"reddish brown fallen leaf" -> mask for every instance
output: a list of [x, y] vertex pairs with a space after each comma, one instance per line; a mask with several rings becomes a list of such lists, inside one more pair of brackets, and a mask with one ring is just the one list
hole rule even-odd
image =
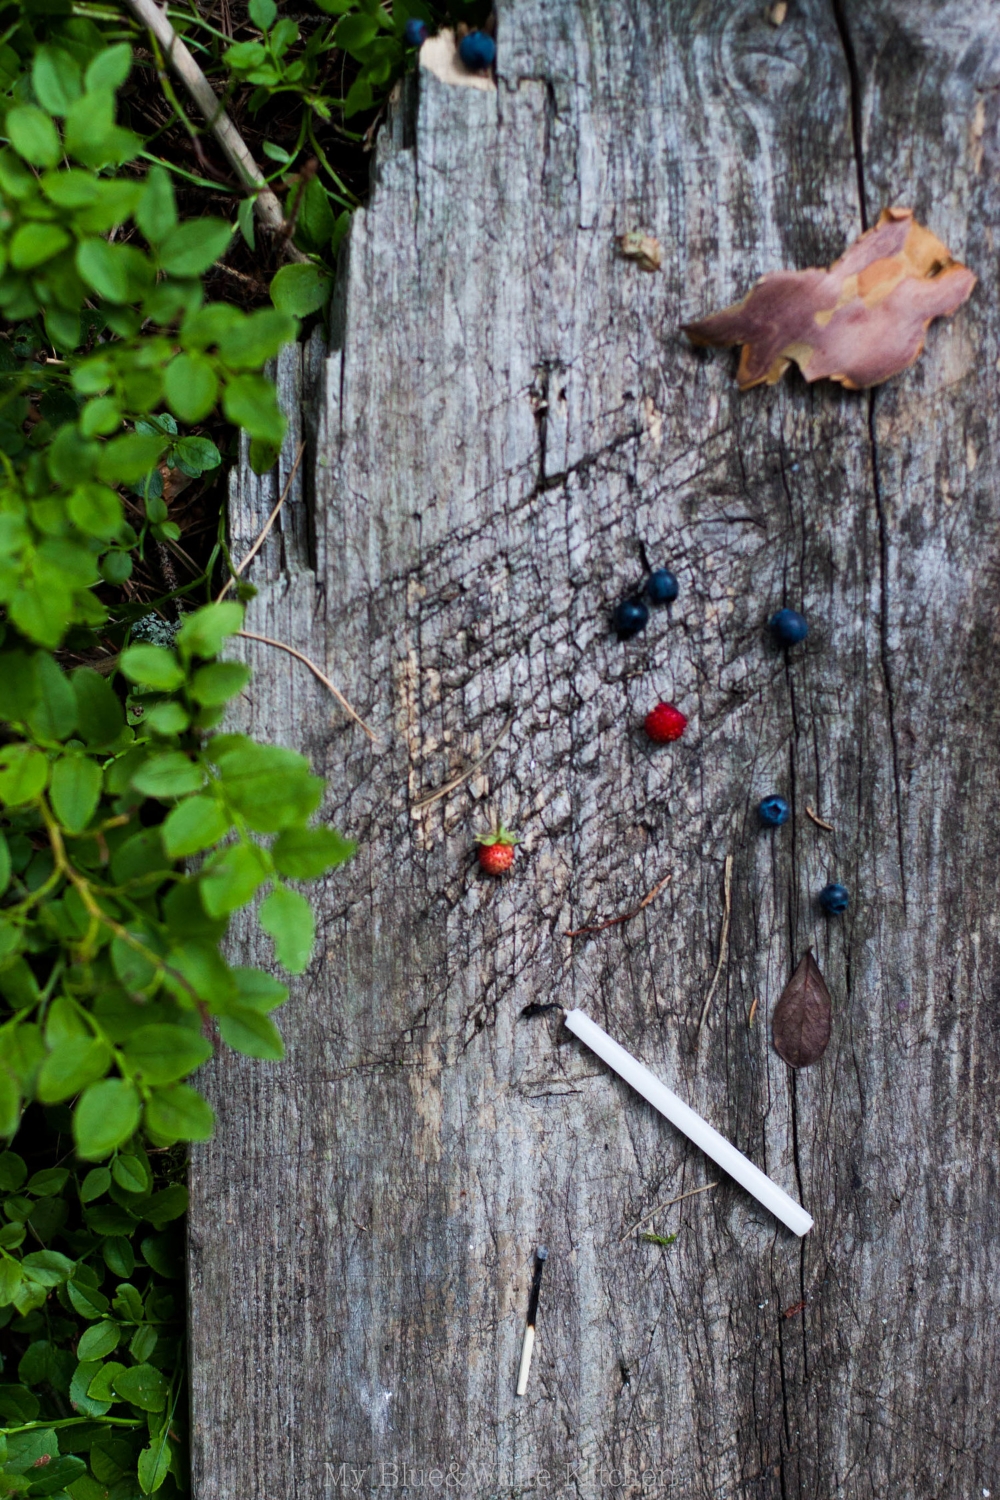
[[773, 1043], [780, 1057], [791, 1066], [797, 1068], [809, 1066], [820, 1059], [829, 1043], [831, 1032], [831, 1003], [829, 991], [811, 952], [807, 952], [794, 972], [776, 1006], [772, 1022]]
[[805, 1300], [801, 1300], [785, 1309], [782, 1315], [784, 1319], [789, 1319], [801, 1312], [806, 1308], [807, 1304]]
[[743, 300], [703, 320], [684, 326], [695, 345], [743, 346], [737, 376], [740, 389], [778, 381], [793, 360], [809, 383], [827, 377], [851, 389], [873, 386], [904, 370], [920, 356], [929, 323], [936, 317], [953, 314], [970, 296], [977, 279], [931, 232], [916, 222], [910, 209], [892, 207], [883, 211], [876, 226], [864, 234], [830, 268], [772, 272], [761, 278]]

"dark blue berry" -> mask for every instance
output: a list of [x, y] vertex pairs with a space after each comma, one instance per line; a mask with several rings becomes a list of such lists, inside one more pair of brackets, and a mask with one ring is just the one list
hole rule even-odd
[[799, 643], [806, 638], [808, 631], [807, 621], [802, 614], [790, 609], [784, 608], [773, 614], [768, 623], [774, 637], [782, 646], [791, 646]]
[[653, 604], [664, 604], [672, 602], [678, 597], [679, 585], [677, 578], [668, 569], [657, 569], [651, 573], [645, 586], [646, 595]]
[[786, 800], [778, 795], [770, 795], [762, 800], [759, 805], [758, 811], [761, 822], [769, 827], [779, 827], [787, 821], [790, 815], [790, 809]]
[[845, 887], [838, 883], [832, 883], [823, 888], [819, 895], [819, 903], [824, 912], [830, 915], [842, 915], [848, 910], [850, 899], [849, 893]]
[[639, 599], [629, 598], [619, 602], [614, 611], [613, 622], [620, 639], [627, 639], [637, 634], [646, 627], [649, 616], [647, 607]]
[[427, 38], [428, 32], [425, 22], [417, 18], [411, 18], [406, 23], [404, 30], [404, 36], [408, 46], [420, 47]]
[[464, 65], [472, 71], [481, 71], [493, 65], [496, 54], [496, 47], [492, 37], [481, 31], [473, 31], [464, 36], [459, 45], [459, 55]]

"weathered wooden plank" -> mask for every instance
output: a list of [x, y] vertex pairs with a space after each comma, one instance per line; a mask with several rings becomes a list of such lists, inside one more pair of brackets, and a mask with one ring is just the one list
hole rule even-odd
[[[363, 846], [323, 895], [321, 953], [286, 1012], [289, 1060], [278, 1068], [221, 1060], [210, 1077], [221, 1125], [194, 1163], [191, 1244], [195, 1463], [199, 1500], [322, 1495], [403, 1488], [403, 1461], [471, 1496], [545, 1493], [913, 1497], [977, 1493], [997, 1476], [998, 1360], [986, 1332], [996, 1268], [997, 913], [987, 891], [996, 863], [996, 226], [997, 50], [987, 6], [795, 3], [777, 28], [759, 6], [511, 0], [501, 11], [499, 91], [458, 90], [422, 74], [415, 119], [402, 107], [380, 149], [372, 206], [355, 220], [307, 486], [262, 555], [249, 628], [288, 640], [321, 662], [381, 736], [374, 752], [296, 665], [258, 652], [247, 725], [307, 750], [331, 782], [330, 816]], [[766, 268], [829, 262], [862, 227], [859, 179], [870, 219], [886, 201], [908, 202], [984, 279], [972, 305], [931, 335], [923, 364], [873, 397], [787, 383], [739, 397], [728, 357], [692, 352], [678, 326], [738, 296]], [[552, 1023], [518, 1020], [524, 1003], [554, 999], [584, 1007], [810, 1207], [818, 1227], [801, 1246], [728, 1183], [656, 1217], [670, 1251], [621, 1237], [654, 1204], [712, 1179], [698, 1155]], [[771, 1051], [766, 1020], [796, 959], [812, 943], [836, 1001], [833, 1043], [820, 1066], [793, 1076]], [[609, 633], [607, 607], [641, 577], [641, 548], [680, 574], [681, 599], [624, 647]], [[529, 1397], [512, 1396], [532, 1254], [539, 1240], [551, 1247]], [[471, 838], [498, 814], [524, 834], [515, 878], [494, 884], [476, 876]], [[723, 862], [735, 856], [729, 963], [704, 1030], [696, 1026], [718, 953]], [[679, 746], [651, 752], [639, 726], [657, 697], [675, 700], [692, 721]], [[810, 639], [787, 660], [766, 642], [763, 620], [784, 601], [808, 610]], [[276, 495], [242, 477], [233, 494], [234, 551], [250, 541]], [[613, 234], [636, 226], [661, 239], [664, 271], [650, 277], [615, 256]], [[495, 756], [466, 786], [420, 813], [412, 806], [483, 749], [514, 718]], [[570, 943], [563, 930], [631, 908], [669, 870], [673, 882], [634, 922]], [[821, 918], [814, 893], [836, 875], [856, 893], [846, 922]], [[771, 789], [794, 802], [792, 824], [761, 835], [753, 807]], [[290, 402], [320, 379], [317, 350], [284, 374]]]

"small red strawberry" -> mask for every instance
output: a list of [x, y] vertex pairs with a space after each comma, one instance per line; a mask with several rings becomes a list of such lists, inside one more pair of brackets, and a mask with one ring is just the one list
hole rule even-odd
[[686, 718], [673, 704], [659, 703], [646, 717], [644, 723], [645, 730], [650, 739], [657, 743], [668, 743], [676, 741], [681, 737], [688, 722]]
[[516, 836], [504, 828], [502, 824], [487, 835], [477, 836], [479, 864], [483, 871], [491, 875], [501, 875], [510, 870], [514, 862], [514, 847], [518, 840]]

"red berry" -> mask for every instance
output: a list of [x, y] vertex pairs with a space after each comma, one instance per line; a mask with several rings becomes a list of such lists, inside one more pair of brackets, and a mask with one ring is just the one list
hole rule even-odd
[[644, 723], [645, 730], [650, 739], [657, 743], [670, 743], [679, 739], [687, 726], [687, 719], [673, 704], [659, 703], [646, 717]]
[[491, 875], [500, 875], [506, 872], [513, 866], [515, 849], [511, 844], [498, 842], [490, 844], [481, 843], [478, 848], [479, 864], [484, 871]]

